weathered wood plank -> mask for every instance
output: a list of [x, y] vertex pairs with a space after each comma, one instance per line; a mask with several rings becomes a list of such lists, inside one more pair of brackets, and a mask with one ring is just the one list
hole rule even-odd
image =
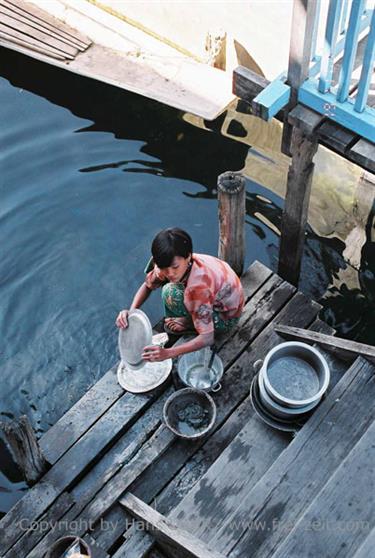
[[234, 95], [249, 103], [270, 83], [270, 81], [249, 69], [242, 66], [239, 66], [233, 70], [233, 79], [232, 90]]
[[[24, 40], [16, 38], [9, 33], [4, 32], [0, 30], [0, 46], [7, 48], [14, 49], [23, 53], [27, 53], [28, 49], [43, 55], [51, 57], [61, 61], [65, 61], [66, 57], [50, 50], [48, 51], [40, 46], [38, 46]], [[17, 48], [14, 46], [17, 45]]]
[[292, 162], [289, 168], [287, 184], [287, 189], [282, 219], [278, 274], [294, 285], [298, 284], [302, 256], [303, 252], [312, 180], [314, 168], [313, 159], [318, 147], [318, 142], [310, 141], [299, 129], [294, 129], [293, 133], [292, 154], [293, 152]]
[[241, 431], [200, 480], [194, 488], [172, 512], [168, 517], [179, 526], [183, 527], [198, 537], [210, 541], [215, 535], [217, 531], [225, 522], [228, 516], [236, 510], [241, 499], [256, 483], [287, 446], [292, 437], [270, 428], [253, 415]]
[[320, 125], [324, 119], [321, 114], [299, 103], [289, 112], [288, 117], [288, 122], [292, 125], [299, 129], [307, 136], [312, 139], [315, 139], [315, 133], [317, 129]]
[[317, 130], [317, 136], [319, 141], [324, 144], [328, 141], [328, 147], [345, 156], [346, 152], [350, 147], [358, 138], [357, 134], [327, 119]]
[[96, 494], [94, 499], [89, 502], [77, 516], [77, 512], [83, 507], [80, 503], [67, 514], [53, 532], [39, 543], [26, 558], [38, 558], [44, 554], [51, 542], [59, 537], [69, 533], [69, 526], [73, 522], [76, 527], [75, 534], [81, 536], [103, 516], [137, 477], [156, 460], [159, 459], [166, 450], [174, 441], [175, 437], [165, 426], [160, 426], [155, 433], [123, 467], [113, 476], [110, 471], [111, 476], [110, 480], [104, 484]]
[[0, 0], [1, 12], [16, 19], [16, 20], [29, 25], [34, 28], [62, 41], [69, 45], [74, 46], [80, 51], [84, 51], [87, 47], [82, 45], [80, 41], [54, 28], [50, 28], [47, 24], [39, 21], [28, 14], [18, 7], [7, 4], [6, 0]]
[[346, 339], [324, 334], [290, 326], [286, 326], [282, 324], [275, 324], [275, 331], [284, 336], [312, 343], [317, 343], [327, 348], [332, 347], [345, 353], [349, 353], [354, 356], [360, 355], [368, 359], [373, 362], [375, 362], [375, 347]]
[[353, 557], [354, 558], [369, 558], [372, 554], [375, 547], [375, 528], [373, 528], [369, 535], [368, 535], [364, 541], [355, 553]]
[[[55, 499], [63, 491], [119, 437], [128, 428], [135, 422], [142, 412], [149, 407], [159, 393], [155, 392], [151, 394], [135, 395], [127, 393], [114, 404], [99, 422], [93, 425], [68, 452], [63, 455], [56, 465], [47, 472], [39, 483], [32, 488], [25, 497], [18, 501], [0, 522], [0, 552], [5, 552], [20, 538], [20, 533], [16, 527], [14, 518], [20, 517], [26, 522], [36, 520]], [[34, 494], [41, 494], [43, 495], [36, 500], [33, 499]], [[32, 500], [33, 505], [29, 506]]]
[[370, 172], [375, 173], [375, 144], [371, 142], [364, 139], [361, 139], [349, 150], [348, 155], [351, 160], [355, 162]]
[[[207, 440], [199, 450], [186, 464], [183, 468], [157, 497], [154, 502], [146, 486], [142, 486], [137, 492], [138, 497], [157, 508], [159, 512], [165, 515], [178, 504], [221, 453], [241, 429], [243, 425], [252, 415], [253, 410], [246, 399], [229, 417], [221, 427], [211, 436]], [[99, 524], [92, 534], [103, 548], [109, 548], [119, 536], [123, 534], [132, 525], [125, 525], [128, 520], [123, 509], [118, 505], [103, 518], [115, 528], [102, 531]], [[127, 540], [131, 533], [132, 546], [136, 546], [134, 537], [138, 535], [133, 528], [130, 532], [125, 534]], [[141, 532], [141, 537], [145, 534]]]
[[89, 535], [85, 535], [83, 538], [85, 541], [89, 546], [91, 553], [91, 554], [90, 558], [110, 558], [109, 554], [102, 549], [93, 538]]
[[83, 397], [79, 400], [40, 438], [39, 442], [42, 450], [49, 462], [53, 464], [102, 416], [125, 392], [123, 388], [118, 384], [117, 377], [117, 363], [97, 382], [91, 387]]
[[259, 261], [255, 260], [249, 267], [241, 277], [241, 281], [244, 291], [245, 299], [248, 303], [249, 298], [253, 296], [263, 285], [272, 275], [272, 271], [267, 267]]
[[[274, 332], [272, 322], [259, 334], [251, 344], [247, 345], [239, 357], [226, 373], [222, 381], [223, 389], [215, 395], [218, 413], [215, 427], [218, 428], [244, 399], [248, 397], [251, 382], [253, 375], [253, 363], [258, 359], [264, 357], [271, 348], [280, 342], [280, 337]], [[152, 471], [147, 471], [130, 487], [130, 491], [139, 495], [148, 497], [151, 501], [170, 481], [189, 459], [201, 446], [203, 442], [199, 441], [188, 445], [178, 442], [166, 452], [164, 459], [160, 462], [155, 464]], [[299, 323], [305, 322], [307, 327], [315, 318], [321, 306], [310, 301], [301, 293], [296, 293], [292, 298], [275, 317], [278, 322]], [[146, 556], [152, 545], [152, 537], [147, 538], [138, 533], [136, 542], [133, 537], [122, 546], [123, 550], [129, 552], [129, 558], [138, 558]], [[225, 355], [224, 350], [221, 356], [225, 363]]]
[[131, 493], [128, 493], [120, 499], [120, 502], [131, 514], [145, 522], [146, 527], [152, 530], [153, 535], [161, 542], [165, 542], [176, 552], [177, 556], [181, 556], [188, 558], [224, 558], [222, 555], [188, 532], [179, 528], [168, 519], [163, 516]]
[[19, 526], [21, 531], [23, 532], [23, 536], [18, 541], [4, 556], [4, 558], [21, 558], [31, 551], [45, 535], [47, 530], [51, 529], [61, 518], [74, 503], [73, 497], [68, 492], [63, 492], [47, 511], [46, 513], [42, 515], [38, 521], [33, 524], [31, 528], [23, 528], [23, 522], [21, 521]]
[[44, 46], [52, 47], [65, 56], [67, 54], [74, 57], [78, 54], [78, 49], [70, 45], [35, 28], [28, 24], [8, 15], [4, 9], [3, 10], [0, 5], [0, 22], [9, 28], [10, 32], [16, 31], [25, 35], [25, 40], [31, 38], [36, 40]]
[[25, 44], [43, 50], [47, 54], [51, 55], [55, 57], [62, 57], [65, 59], [73, 60], [74, 56], [66, 52], [62, 52], [62, 51], [52, 46], [44, 44], [39, 41], [16, 30], [0, 22], [0, 31], [4, 38], [11, 40], [20, 41]]
[[276, 558], [299, 558], [303, 556], [339, 556], [343, 549], [346, 556], [353, 556], [363, 540], [369, 533], [374, 524], [375, 510], [375, 482], [374, 455], [375, 421], [368, 429], [330, 479], [281, 545], [272, 556]]
[[[236, 512], [229, 517], [225, 525], [216, 535], [214, 546], [232, 557], [250, 555], [255, 557], [272, 554], [285, 536], [283, 530], [275, 528], [275, 522], [296, 522], [301, 515], [343, 460], [374, 419], [375, 409], [371, 402], [375, 397], [374, 367], [360, 356], [344, 376], [318, 408], [287, 448], [257, 484], [242, 501]], [[264, 531], [245, 528], [256, 520], [264, 526]], [[320, 447], [324, 447], [324, 451], [316, 451]], [[351, 420], [354, 415], [356, 420]]]
[[74, 29], [67, 24], [63, 23], [35, 5], [36, 4], [31, 4], [22, 0], [2, 0], [2, 3], [16, 12], [26, 14], [24, 16], [39, 22], [42, 25], [66, 35], [71, 38], [77, 40], [87, 46], [91, 45], [91, 40], [86, 36], [76, 29]]

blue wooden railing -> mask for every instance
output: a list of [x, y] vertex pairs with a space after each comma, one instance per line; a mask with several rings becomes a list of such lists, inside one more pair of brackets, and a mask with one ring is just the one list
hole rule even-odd
[[[320, 56], [316, 52], [319, 27], [322, 23], [320, 0], [308, 0], [316, 3], [315, 17], [312, 26], [312, 34], [309, 75], [298, 88], [298, 101], [365, 138], [375, 142], [375, 109], [368, 105], [368, 101], [375, 60], [375, 10], [366, 7], [366, 0], [330, 0], [326, 22], [324, 48]], [[284, 83], [281, 89], [279, 78], [272, 83], [253, 101], [267, 107], [265, 111], [259, 111], [269, 119], [280, 109], [281, 91], [283, 96], [283, 106], [287, 105], [289, 97], [287, 90], [288, 85]], [[359, 80], [354, 80], [353, 74], [358, 45], [361, 40], [365, 40], [365, 46], [360, 64], [362, 68]], [[333, 82], [334, 61], [342, 53], [342, 61], [338, 81]], [[273, 85], [278, 81], [279, 85]]]

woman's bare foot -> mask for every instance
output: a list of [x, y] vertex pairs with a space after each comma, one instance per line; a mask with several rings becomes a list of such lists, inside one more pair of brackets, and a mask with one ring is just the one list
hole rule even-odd
[[172, 331], [177, 333], [185, 330], [194, 329], [194, 327], [191, 319], [187, 317], [180, 317], [176, 318], [165, 318], [165, 325]]

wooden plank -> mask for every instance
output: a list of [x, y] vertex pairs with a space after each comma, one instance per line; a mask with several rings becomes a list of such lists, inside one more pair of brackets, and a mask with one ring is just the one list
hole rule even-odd
[[[204, 474], [225, 448], [233, 439], [252, 415], [253, 410], [246, 400], [236, 408], [236, 409], [216, 432], [206, 440], [200, 449], [188, 460], [184, 466], [172, 480], [157, 496], [156, 501], [153, 502], [147, 486], [143, 486], [139, 489], [136, 488], [136, 482], [133, 486], [138, 497], [157, 508], [159, 512], [167, 515], [184, 497], [195, 484], [200, 476]], [[131, 537], [131, 548], [138, 546], [136, 541], [138, 533], [141, 538], [146, 534], [125, 524], [128, 520], [124, 511], [120, 506], [116, 505], [103, 519], [107, 521], [109, 525], [113, 525], [113, 529], [100, 530], [100, 525], [93, 531], [93, 535], [103, 548], [110, 548], [114, 542], [118, 538], [126, 531], [125, 538]]]
[[280, 78], [277, 78], [272, 82], [254, 98], [251, 104], [253, 111], [253, 115], [261, 118], [266, 121], [271, 120], [282, 109], [289, 103], [290, 97], [290, 86], [286, 85]]
[[360, 139], [357, 143], [353, 145], [353, 146], [348, 153], [348, 157], [354, 162], [358, 164], [370, 172], [375, 173], [375, 143], [373, 143], [364, 139]]
[[312, 161], [318, 147], [318, 142], [310, 141], [299, 129], [294, 129], [292, 151], [293, 155], [288, 174], [287, 189], [282, 219], [278, 274], [294, 285], [298, 284], [305, 237], [305, 230], [306, 226], [314, 165]]
[[372, 554], [375, 547], [375, 528], [373, 528], [369, 535], [366, 538], [362, 544], [355, 553], [353, 557], [354, 558], [369, 558]]
[[329, 148], [334, 150], [340, 154], [345, 156], [346, 152], [354, 142], [356, 142], [358, 138], [357, 134], [329, 120], [325, 120], [322, 124], [317, 130], [317, 136], [319, 141], [324, 144], [327, 138], [329, 142]]
[[64, 56], [47, 50], [41, 47], [39, 47], [23, 40], [14, 38], [13, 36], [7, 33], [0, 31], [0, 46], [18, 51], [23, 53], [28, 54], [30, 50], [42, 55], [51, 57], [61, 61], [65, 61], [66, 59]]
[[[250, 386], [253, 375], [253, 363], [260, 358], [264, 358], [268, 351], [281, 341], [270, 323], [241, 354], [225, 375], [222, 382], [223, 389], [214, 395], [218, 413], [215, 430], [221, 425], [241, 402], [248, 398]], [[129, 489], [134, 493], [145, 495], [151, 501], [170, 481], [189, 459], [202, 446], [202, 441], [192, 443], [188, 447], [184, 444], [178, 442], [167, 451], [163, 461], [155, 464], [152, 471], [150, 470], [140, 477]], [[300, 323], [304, 322], [307, 327], [315, 318], [320, 306], [310, 301], [301, 293], [296, 293], [286, 306], [275, 317], [276, 322]], [[137, 540], [137, 548], [132, 537], [123, 547], [129, 553], [128, 558], [138, 558], [146, 555], [151, 543], [147, 540], [144, 546], [142, 540]], [[221, 354], [224, 361], [225, 355]]]
[[123, 388], [119, 384], [117, 380], [117, 363], [97, 382], [86, 392], [82, 398], [78, 401], [40, 438], [39, 443], [43, 453], [47, 459], [51, 464], [55, 463], [95, 422], [125, 393]]
[[319, 82], [319, 91], [323, 93], [331, 89], [332, 82], [333, 69], [336, 50], [336, 43], [338, 38], [340, 18], [342, 6], [341, 0], [332, 0], [329, 5], [326, 26], [325, 38], [321, 63]]
[[[374, 367], [360, 356], [340, 381], [322, 403], [287, 448], [257, 484], [242, 501], [235, 513], [229, 517], [226, 524], [217, 534], [214, 545], [220, 551], [233, 557], [250, 555], [254, 557], [272, 555], [276, 548], [285, 537], [284, 530], [275, 528], [275, 522], [291, 522], [295, 524], [304, 511], [363, 434], [374, 419], [375, 409], [372, 404], [375, 394], [375, 383], [371, 382], [374, 374]], [[263, 526], [263, 530], [254, 530], [249, 527], [255, 520]], [[325, 451], [316, 451], [321, 446]]]
[[288, 113], [288, 122], [292, 125], [299, 129], [307, 136], [311, 138], [315, 139], [314, 135], [317, 129], [320, 125], [324, 119], [321, 114], [299, 103]]
[[0, 6], [0, 22], [9, 28], [11, 33], [15, 31], [25, 35], [26, 41], [30, 38], [37, 40], [44, 46], [51, 47], [61, 52], [59, 54], [69, 55], [74, 58], [78, 52], [77, 48], [70, 45], [45, 33], [40, 31], [25, 23], [7, 15]]
[[139, 450], [116, 474], [112, 475], [112, 471], [108, 473], [111, 477], [108, 482], [104, 479], [105, 484], [100, 488], [93, 499], [91, 494], [89, 503], [86, 505], [85, 499], [69, 511], [54, 531], [49, 533], [33, 550], [26, 558], [39, 558], [44, 555], [50, 544], [59, 537], [69, 533], [69, 527], [73, 522], [76, 527], [75, 534], [82, 537], [89, 530], [90, 526], [94, 525], [113, 505], [121, 495], [140, 474], [162, 455], [165, 450], [174, 442], [175, 436], [164, 426], [160, 426], [153, 435]]
[[46, 24], [34, 19], [20, 8], [7, 4], [6, 0], [0, 0], [0, 5], [1, 7], [0, 12], [6, 14], [23, 23], [25, 23], [38, 30], [43, 32], [64, 42], [69, 45], [75, 46], [78, 50], [83, 51], [90, 45], [83, 46], [80, 41], [70, 36], [65, 34], [59, 30], [50, 27]]
[[23, 534], [16, 544], [4, 555], [4, 558], [21, 558], [31, 551], [45, 535], [46, 531], [54, 526], [74, 503], [73, 497], [68, 492], [63, 492], [47, 511], [30, 528], [24, 527], [21, 519], [19, 527]]
[[338, 556], [344, 548], [346, 556], [353, 556], [363, 540], [369, 533], [374, 523], [375, 509], [375, 482], [374, 455], [375, 423], [374, 421], [314, 500], [287, 537], [272, 556], [274, 558], [299, 558], [303, 556]]
[[1, 0], [5, 5], [18, 13], [23, 13], [27, 17], [39, 23], [44, 26], [54, 30], [80, 42], [84, 45], [88, 46], [91, 44], [91, 40], [86, 36], [76, 29], [74, 29], [67, 24], [63, 23], [35, 5], [36, 4], [31, 4], [22, 0]]
[[133, 515], [144, 522], [147, 529], [151, 529], [153, 534], [159, 541], [167, 543], [180, 556], [188, 558], [224, 558], [222, 555], [188, 532], [179, 528], [168, 519], [163, 516], [131, 493], [128, 493], [120, 499], [120, 503]]
[[40, 41], [19, 32], [0, 22], [0, 26], [1, 36], [6, 39], [12, 41], [16, 42], [18, 44], [22, 43], [33, 47], [43, 51], [45, 54], [52, 55], [57, 58], [60, 58], [72, 60], [75, 58], [70, 54], [62, 51], [53, 47], [40, 42]]
[[90, 535], [85, 535], [83, 538], [85, 541], [89, 546], [91, 553], [90, 558], [110, 558], [110, 555], [105, 552]]
[[195, 486], [193, 490], [176, 506], [168, 517], [178, 526], [182, 526], [190, 532], [206, 541], [210, 541], [225, 522], [228, 516], [236, 510], [241, 499], [259, 480], [290, 442], [291, 436], [271, 429], [253, 415], [241, 431]]
[[370, 30], [363, 58], [363, 62], [355, 104], [355, 110], [361, 112], [363, 111], [366, 105], [374, 69], [375, 51], [375, 11], [373, 11]]
[[234, 95], [249, 103], [266, 87], [269, 85], [270, 81], [249, 69], [242, 66], [239, 66], [233, 70], [233, 85], [232, 90]]
[[272, 271], [267, 267], [259, 261], [255, 260], [241, 277], [241, 282], [244, 290], [245, 300], [248, 303], [249, 298], [253, 296], [263, 285], [272, 275]]
[[[29, 490], [26, 496], [17, 502], [0, 522], [0, 552], [5, 553], [19, 538], [20, 534], [16, 527], [14, 518], [21, 517], [25, 523], [37, 519], [56, 498], [64, 490], [91, 464], [130, 426], [135, 422], [142, 412], [147, 409], [157, 396], [155, 392], [151, 394], [135, 395], [127, 393], [114, 404], [99, 422], [93, 425], [87, 433], [80, 438], [78, 442], [64, 454], [56, 464], [47, 472], [39, 483]], [[33, 496], [41, 493], [41, 497], [34, 501]], [[30, 502], [34, 503], [30, 507]]]
[[375, 362], [375, 347], [365, 344], [356, 342], [346, 339], [309, 331], [308, 330], [289, 326], [285, 326], [281, 324], [277, 324], [275, 327], [275, 331], [285, 336], [303, 341], [317, 343], [322, 345], [325, 347], [332, 347], [343, 352], [347, 352], [355, 356], [360, 355], [368, 359], [373, 362]]

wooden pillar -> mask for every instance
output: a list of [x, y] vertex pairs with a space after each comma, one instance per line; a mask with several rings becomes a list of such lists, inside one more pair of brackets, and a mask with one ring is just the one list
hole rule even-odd
[[297, 287], [298, 284], [305, 234], [314, 165], [312, 161], [319, 143], [310, 140], [299, 130], [294, 127], [292, 138], [292, 162], [289, 168], [286, 197], [282, 219], [278, 274], [283, 278]]
[[6, 422], [0, 422], [0, 428], [4, 433], [6, 442], [16, 463], [22, 472], [26, 480], [31, 485], [36, 483], [39, 479], [49, 468], [49, 464], [43, 456], [34, 432], [29, 420], [26, 416], [21, 416], [18, 421]]
[[244, 264], [245, 244], [245, 234], [244, 230], [245, 216], [245, 179], [241, 174], [229, 171], [222, 174], [218, 177], [218, 195], [219, 217], [219, 239], [218, 256], [229, 264], [239, 276], [242, 274]]

